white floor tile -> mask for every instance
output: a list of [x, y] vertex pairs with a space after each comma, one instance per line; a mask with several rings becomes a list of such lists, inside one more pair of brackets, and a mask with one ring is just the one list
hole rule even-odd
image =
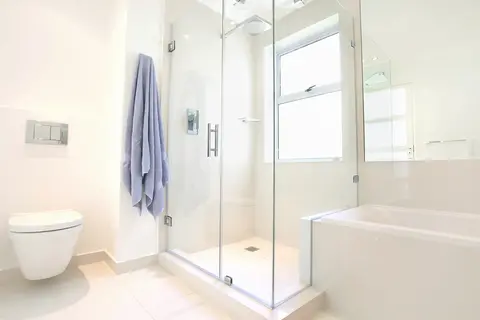
[[332, 316], [328, 314], [324, 313], [319, 313], [312, 319], [315, 320], [339, 320], [339, 319]]
[[224, 313], [218, 310], [217, 310], [210, 306], [202, 304], [203, 305], [198, 306], [195, 308], [191, 309], [179, 314], [172, 318], [172, 320], [193, 320], [191, 319], [200, 320], [230, 320], [230, 318]]
[[166, 320], [179, 318], [187, 316], [191, 319], [204, 319], [221, 320], [228, 319], [222, 314], [205, 304], [202, 298], [194, 293], [180, 281], [159, 267], [152, 267], [127, 274], [116, 276], [105, 263], [101, 262], [74, 268], [62, 275], [50, 280], [35, 282], [22, 281], [3, 284], [0, 288], [0, 320], [103, 320]]

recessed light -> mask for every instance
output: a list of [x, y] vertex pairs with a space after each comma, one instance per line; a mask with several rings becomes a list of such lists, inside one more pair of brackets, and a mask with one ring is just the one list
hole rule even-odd
[[378, 60], [378, 57], [377, 56], [373, 56], [372, 59], [374, 61]]

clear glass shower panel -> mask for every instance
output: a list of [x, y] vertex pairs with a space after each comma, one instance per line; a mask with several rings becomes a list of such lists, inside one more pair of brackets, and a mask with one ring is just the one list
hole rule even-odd
[[168, 234], [168, 250], [194, 264], [217, 277], [220, 273], [219, 259], [220, 227], [220, 147], [222, 43], [220, 34], [221, 26], [221, 8], [211, 7], [196, 1], [187, 1], [169, 0], [167, 4], [168, 17], [171, 23], [170, 68], [168, 147], [170, 162], [171, 178], [168, 190], [168, 213], [172, 218], [172, 226]]
[[274, 226], [275, 234], [274, 305], [278, 305], [312, 284], [312, 268], [313, 222], [320, 214], [333, 210], [357, 206], [357, 184], [353, 182], [357, 171], [357, 148], [355, 94], [353, 31], [353, 19], [336, 0], [313, 0], [304, 3], [300, 0], [296, 6], [285, 6], [279, 1], [275, 9], [275, 20], [276, 100], [268, 120], [275, 128], [275, 172], [274, 203], [275, 213]]
[[247, 1], [225, 1], [224, 28], [224, 50], [222, 159], [222, 276], [232, 280], [234, 287], [257, 299], [268, 306], [272, 306], [273, 248], [272, 228], [273, 224], [273, 165], [273, 127], [265, 118], [266, 112], [273, 104], [273, 90], [272, 19], [272, 1]]

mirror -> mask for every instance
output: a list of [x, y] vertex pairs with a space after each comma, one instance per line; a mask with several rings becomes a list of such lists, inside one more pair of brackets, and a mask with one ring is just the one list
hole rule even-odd
[[480, 10], [480, 1], [476, 0], [374, 0], [362, 0], [363, 64], [365, 153], [365, 161], [405, 161], [469, 159], [480, 157], [480, 21], [477, 16]]

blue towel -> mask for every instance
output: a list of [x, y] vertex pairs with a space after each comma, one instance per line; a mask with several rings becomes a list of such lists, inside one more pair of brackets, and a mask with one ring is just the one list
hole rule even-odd
[[147, 210], [156, 217], [163, 212], [165, 205], [164, 190], [168, 182], [168, 168], [161, 116], [161, 110], [155, 70], [152, 57], [140, 54], [132, 103], [129, 113], [127, 123], [125, 145], [125, 156], [123, 172], [124, 182], [132, 197], [132, 206], [141, 208], [142, 198], [145, 193]]

